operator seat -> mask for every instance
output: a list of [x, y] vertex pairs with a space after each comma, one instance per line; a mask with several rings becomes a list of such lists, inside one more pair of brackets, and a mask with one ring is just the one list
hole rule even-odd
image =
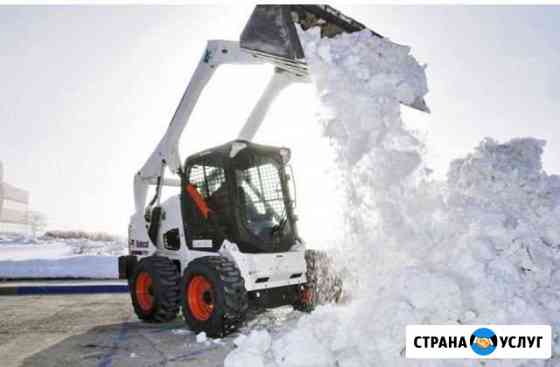
[[229, 234], [230, 230], [231, 221], [230, 219], [232, 214], [231, 211], [231, 201], [228, 192], [228, 187], [224, 181], [218, 189], [209, 196], [207, 200], [208, 207], [211, 209], [218, 224], [224, 233]]

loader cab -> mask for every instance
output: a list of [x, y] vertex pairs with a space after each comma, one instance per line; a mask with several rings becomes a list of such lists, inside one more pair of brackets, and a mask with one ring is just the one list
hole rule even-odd
[[[182, 190], [181, 199], [187, 244], [190, 248], [197, 249], [197, 244], [205, 244], [213, 250], [218, 250], [225, 239], [237, 244], [242, 252], [256, 253], [288, 251], [298, 238], [294, 211], [293, 182], [286, 170], [290, 157], [290, 149], [259, 145], [247, 141], [238, 140], [195, 154], [187, 158], [184, 170], [183, 187], [197, 188], [194, 196], [200, 196], [196, 201], [187, 190]], [[200, 205], [208, 207], [206, 215]]]

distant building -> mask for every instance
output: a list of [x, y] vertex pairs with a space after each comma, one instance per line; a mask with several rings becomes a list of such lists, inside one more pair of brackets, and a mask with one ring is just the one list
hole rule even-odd
[[0, 231], [5, 232], [22, 232], [27, 233], [31, 232], [31, 213], [29, 209], [29, 192], [6, 183], [2, 164], [0, 161]]

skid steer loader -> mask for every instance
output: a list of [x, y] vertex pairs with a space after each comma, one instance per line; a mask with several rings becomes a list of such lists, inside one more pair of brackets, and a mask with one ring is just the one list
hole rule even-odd
[[[175, 319], [181, 307], [186, 324], [195, 332], [205, 331], [209, 336], [222, 336], [235, 330], [243, 322], [249, 306], [270, 307], [289, 305], [309, 312], [317, 302], [337, 301], [341, 295], [341, 280], [330, 270], [330, 262], [324, 254], [306, 249], [298, 234], [294, 209], [295, 184], [289, 169], [290, 152], [288, 148], [259, 145], [252, 141], [271, 103], [280, 91], [292, 83], [308, 82], [308, 73], [303, 49], [298, 37], [296, 24], [304, 30], [320, 26], [322, 37], [332, 37], [343, 32], [363, 31], [363, 25], [326, 5], [257, 5], [238, 41], [213, 40], [209, 42], [165, 134], [150, 157], [134, 178], [135, 213], [131, 217], [129, 228], [129, 255], [119, 257], [119, 276], [128, 280], [134, 310], [140, 319], [151, 322], [163, 322]], [[217, 68], [227, 64], [264, 64], [273, 64], [274, 72], [266, 89], [254, 108], [236, 140], [189, 156], [183, 165], [178, 154], [178, 141], [203, 89]], [[178, 187], [178, 194], [162, 202], [161, 193], [164, 186]], [[151, 202], [145, 203], [149, 185], [155, 185], [155, 194]], [[410, 106], [422, 110], [427, 110], [423, 100], [417, 100]], [[164, 177], [166, 167], [177, 177]]]

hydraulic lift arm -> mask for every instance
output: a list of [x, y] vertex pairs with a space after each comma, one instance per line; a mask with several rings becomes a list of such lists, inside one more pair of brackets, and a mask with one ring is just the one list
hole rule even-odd
[[143, 211], [146, 205], [146, 198], [149, 185], [157, 185], [156, 197], [159, 198], [162, 186], [179, 186], [180, 180], [164, 179], [164, 172], [166, 165], [173, 173], [180, 174], [181, 170], [181, 160], [178, 149], [179, 140], [202, 92], [218, 67], [225, 64], [258, 64], [271, 63], [276, 65], [273, 76], [263, 94], [253, 110], [240, 134], [240, 138], [250, 140], [254, 137], [264, 118], [267, 110], [279, 92], [293, 82], [302, 82], [307, 81], [307, 69], [299, 63], [274, 57], [243, 49], [237, 41], [213, 40], [208, 42], [207, 47], [204, 52], [183, 95], [166, 132], [145, 164], [135, 176], [134, 181], [135, 208], [137, 213]]

